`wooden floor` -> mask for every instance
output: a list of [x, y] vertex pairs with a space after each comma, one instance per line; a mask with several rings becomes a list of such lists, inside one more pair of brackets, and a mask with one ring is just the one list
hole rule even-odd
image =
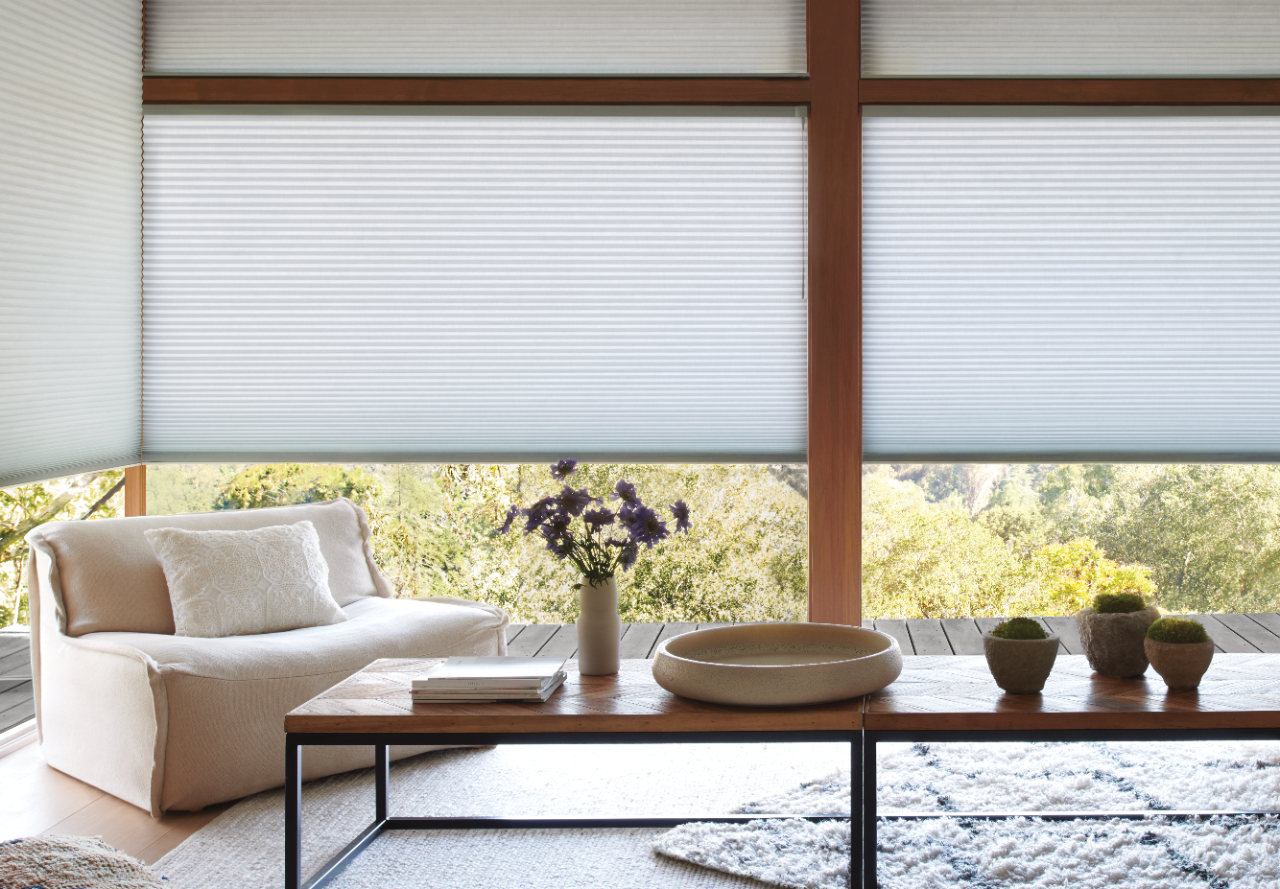
[[[930, 620], [876, 620], [863, 623], [897, 638], [904, 655], [938, 656], [983, 654], [981, 635], [1004, 619], [997, 617]], [[1218, 651], [1229, 653], [1280, 653], [1280, 613], [1191, 615], [1205, 625]], [[514, 625], [508, 630], [509, 654], [572, 657], [576, 652], [576, 635], [573, 625], [536, 624], [532, 625]], [[637, 623], [624, 625], [620, 652], [622, 658], [651, 658], [658, 642], [697, 629], [730, 625], [726, 623]], [[1070, 654], [1084, 654], [1074, 616], [1036, 618], [1048, 632], [1058, 634], [1063, 652]]]
[[[146, 812], [53, 769], [44, 762], [37, 745], [32, 742], [0, 758], [0, 840], [42, 833], [100, 836], [110, 844], [149, 863], [155, 861], [230, 806], [231, 802], [196, 813], [176, 813], [154, 820]], [[982, 653], [981, 632], [999, 621], [998, 617], [973, 619], [869, 621], [869, 625], [895, 636], [906, 655], [962, 655]], [[1200, 616], [1221, 652], [1280, 652], [1280, 614], [1227, 615]], [[8, 685], [0, 686], [0, 716], [11, 713], [20, 720], [31, 717], [30, 669], [27, 638], [20, 634], [0, 634], [0, 674]], [[573, 625], [514, 625], [507, 631], [511, 655], [573, 656], [577, 650]], [[696, 629], [728, 624], [639, 623], [625, 625], [621, 648], [623, 658], [649, 658], [660, 641]], [[1047, 629], [1059, 635], [1066, 653], [1082, 653], [1073, 617], [1040, 618]]]

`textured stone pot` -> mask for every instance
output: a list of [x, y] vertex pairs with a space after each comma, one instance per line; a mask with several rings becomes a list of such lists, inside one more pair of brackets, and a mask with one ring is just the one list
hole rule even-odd
[[1146, 638], [1144, 642], [1145, 652], [1153, 668], [1162, 678], [1170, 689], [1193, 689], [1198, 687], [1202, 677], [1210, 665], [1215, 651], [1212, 639], [1195, 643], [1169, 643]]
[[983, 634], [984, 653], [996, 684], [1006, 692], [1029, 694], [1039, 693], [1043, 688], [1055, 662], [1059, 647], [1059, 636], [1051, 635], [1044, 639], [1022, 640], [998, 638], [989, 634]]
[[1153, 605], [1137, 612], [1113, 614], [1098, 613], [1088, 606], [1075, 615], [1086, 656], [1092, 669], [1102, 675], [1115, 678], [1131, 678], [1141, 676], [1149, 665], [1144, 646], [1147, 628], [1161, 615]]

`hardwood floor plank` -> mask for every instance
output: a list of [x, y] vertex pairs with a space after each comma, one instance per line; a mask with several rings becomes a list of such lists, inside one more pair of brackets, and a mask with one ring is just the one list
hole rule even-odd
[[1058, 635], [1060, 639], [1060, 648], [1063, 653], [1079, 655], [1084, 653], [1083, 645], [1076, 620], [1074, 616], [1051, 616], [1042, 618], [1042, 622], [1047, 625], [1050, 631]]
[[679, 623], [665, 623], [655, 642], [654, 649], [665, 640], [697, 629], [697, 623], [677, 622]]
[[0, 785], [4, 790], [5, 805], [0, 806], [0, 840], [29, 836], [42, 833], [104, 795], [102, 791], [53, 769], [44, 762], [38, 744], [33, 743], [21, 747], [0, 759]]
[[1187, 616], [1199, 621], [1204, 625], [1215, 644], [1215, 650], [1224, 653], [1256, 653], [1258, 649], [1246, 641], [1224, 624], [1217, 620], [1217, 615], [1207, 614], [1193, 614]]
[[1246, 615], [1234, 614], [1216, 614], [1214, 619], [1227, 627], [1260, 652], [1273, 653], [1280, 653], [1280, 639], [1264, 627], [1251, 620]]
[[509, 656], [535, 656], [547, 641], [556, 633], [560, 625], [550, 624], [528, 625], [516, 639], [514, 644], [509, 643], [508, 652]]
[[166, 817], [154, 820], [149, 813], [106, 793], [47, 829], [42, 833], [78, 836], [102, 836], [104, 842], [127, 854], [135, 856], [170, 831], [172, 824], [166, 824]]
[[940, 621], [931, 619], [918, 619], [907, 622], [907, 629], [912, 641], [914, 650], [917, 655], [935, 655], [942, 656], [955, 654], [951, 647]]
[[960, 618], [956, 619], [943, 619], [940, 623], [955, 655], [980, 655], [984, 653], [984, 649], [981, 632], [972, 618]]
[[30, 679], [32, 675], [32, 666], [29, 649], [25, 647], [19, 650], [0, 656], [0, 678], [25, 678]]
[[[1252, 613], [1245, 615], [1249, 618], [1272, 633], [1277, 637], [1277, 642], [1273, 644], [1280, 647], [1280, 614], [1272, 613]], [[1280, 648], [1269, 648], [1268, 650], [1276, 653], [1280, 653]]]
[[577, 639], [576, 626], [572, 624], [565, 624], [559, 626], [555, 633], [538, 652], [538, 656], [549, 657], [573, 657], [577, 650]]
[[907, 621], [895, 619], [875, 619], [872, 625], [874, 629], [892, 636], [897, 640], [901, 649], [903, 657], [916, 655], [910, 635], [907, 630]]
[[659, 623], [633, 623], [621, 640], [620, 657], [624, 659], [646, 659], [651, 657], [653, 649], [664, 625]]
[[209, 807], [197, 813], [179, 813], [164, 816], [170, 820], [171, 827], [166, 833], [135, 856], [148, 865], [153, 864], [238, 801], [234, 801]]

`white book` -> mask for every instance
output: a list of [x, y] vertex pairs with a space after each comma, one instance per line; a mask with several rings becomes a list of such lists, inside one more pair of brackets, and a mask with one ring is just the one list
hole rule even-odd
[[565, 674], [561, 673], [558, 678], [548, 687], [542, 690], [494, 692], [479, 691], [436, 693], [428, 691], [412, 691], [413, 703], [474, 703], [508, 701], [531, 702], [544, 702], [563, 683]]
[[552, 678], [562, 670], [567, 658], [543, 657], [491, 657], [455, 656], [422, 675], [415, 677], [412, 681], [412, 688], [417, 689], [428, 687], [428, 682], [436, 679], [473, 681], [512, 680], [521, 681], [536, 680], [540, 683]]
[[563, 680], [567, 674], [558, 671], [554, 676], [544, 679], [438, 679], [429, 675], [425, 681], [415, 684], [414, 691], [445, 692], [459, 692], [464, 693], [477, 690], [492, 691], [512, 691], [537, 692]]

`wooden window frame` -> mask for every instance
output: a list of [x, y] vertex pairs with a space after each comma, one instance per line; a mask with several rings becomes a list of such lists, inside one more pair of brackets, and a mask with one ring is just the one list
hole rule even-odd
[[[862, 411], [861, 368], [861, 187], [862, 109], [863, 104], [1007, 105], [1280, 105], [1280, 79], [1177, 78], [862, 79], [860, 68], [860, 0], [807, 0], [808, 77], [677, 78], [555, 77], [353, 77], [143, 76], [143, 102], [156, 104], [617, 105], [803, 105], [808, 107], [809, 181], [809, 347], [808, 416], [809, 520], [809, 620], [817, 622], [860, 624]], [[126, 514], [145, 514], [145, 466], [126, 472]]]

